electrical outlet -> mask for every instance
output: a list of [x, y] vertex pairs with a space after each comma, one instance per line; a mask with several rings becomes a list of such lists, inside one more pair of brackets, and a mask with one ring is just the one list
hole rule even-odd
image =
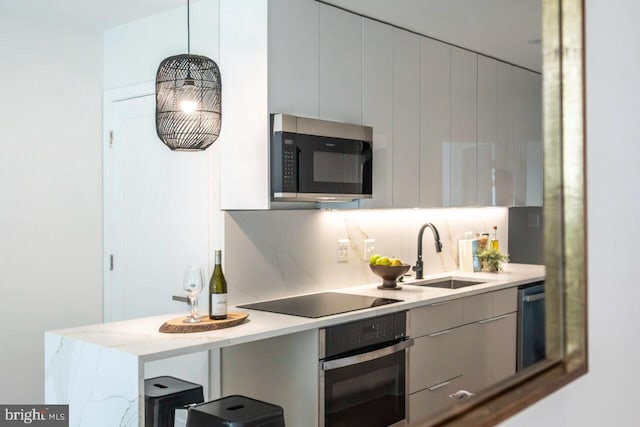
[[345, 262], [349, 261], [350, 242], [349, 239], [338, 239], [337, 244], [337, 258], [338, 262]]
[[364, 245], [363, 258], [365, 261], [369, 261], [370, 257], [375, 254], [375, 239], [369, 238], [364, 240]]

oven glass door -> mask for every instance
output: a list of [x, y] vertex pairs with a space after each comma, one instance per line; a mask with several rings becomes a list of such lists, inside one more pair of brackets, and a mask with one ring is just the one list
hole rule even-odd
[[350, 194], [371, 194], [371, 181], [372, 165], [371, 144], [367, 142], [315, 136], [309, 135], [296, 135], [296, 142], [298, 149], [298, 193]]
[[331, 369], [325, 369], [321, 371], [321, 392], [324, 391], [324, 426], [339, 427], [351, 427], [355, 425], [373, 427], [386, 427], [405, 419], [406, 401], [405, 373], [406, 351], [400, 351], [389, 355], [353, 365]]

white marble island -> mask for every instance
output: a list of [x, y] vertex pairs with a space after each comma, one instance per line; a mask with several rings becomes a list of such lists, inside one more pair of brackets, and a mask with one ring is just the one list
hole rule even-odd
[[[306, 331], [312, 331], [322, 327], [401, 310], [405, 310], [442, 300], [463, 297], [520, 285], [544, 279], [544, 266], [508, 264], [503, 273], [449, 273], [427, 276], [421, 283], [446, 276], [487, 280], [487, 283], [454, 290], [414, 286], [408, 281], [400, 291], [377, 289], [377, 283], [341, 289], [336, 291], [379, 297], [402, 299], [399, 303], [314, 319], [230, 307], [229, 311], [247, 311], [250, 315], [246, 322], [236, 327], [208, 332], [184, 334], [165, 334], [157, 331], [163, 322], [180, 314], [173, 314], [46, 332], [45, 337], [45, 399], [48, 404], [70, 404], [70, 426], [144, 426], [144, 391], [145, 363], [203, 351], [216, 351], [221, 348]], [[220, 373], [214, 363], [211, 367], [210, 377]], [[211, 394], [210, 398], [216, 396], [215, 389]]]

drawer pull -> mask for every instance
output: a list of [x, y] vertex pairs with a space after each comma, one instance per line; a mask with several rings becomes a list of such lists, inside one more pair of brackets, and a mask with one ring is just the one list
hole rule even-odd
[[499, 320], [506, 318], [510, 316], [509, 314], [504, 314], [506, 315], [503, 315], [487, 319], [477, 322], [479, 324], [483, 324]]
[[433, 386], [428, 388], [429, 391], [434, 391], [445, 386], [450, 384], [453, 381], [462, 376], [460, 375], [459, 375], [455, 377]]
[[433, 307], [442, 305], [447, 304], [453, 302], [450, 300], [446, 300], [448, 301], [443, 301], [430, 304], [429, 306]]
[[449, 333], [453, 330], [446, 330], [442, 331], [434, 333], [427, 335], [430, 337], [435, 337], [440, 335], [444, 335]]
[[451, 383], [451, 380], [447, 380], [449, 381], [446, 381], [428, 388], [428, 390], [433, 391], [434, 391]]

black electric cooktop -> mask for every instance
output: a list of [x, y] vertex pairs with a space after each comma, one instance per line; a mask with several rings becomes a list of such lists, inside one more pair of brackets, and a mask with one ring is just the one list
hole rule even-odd
[[316, 318], [374, 307], [403, 301], [395, 299], [383, 298], [333, 292], [319, 293], [241, 305], [237, 307], [310, 318]]

